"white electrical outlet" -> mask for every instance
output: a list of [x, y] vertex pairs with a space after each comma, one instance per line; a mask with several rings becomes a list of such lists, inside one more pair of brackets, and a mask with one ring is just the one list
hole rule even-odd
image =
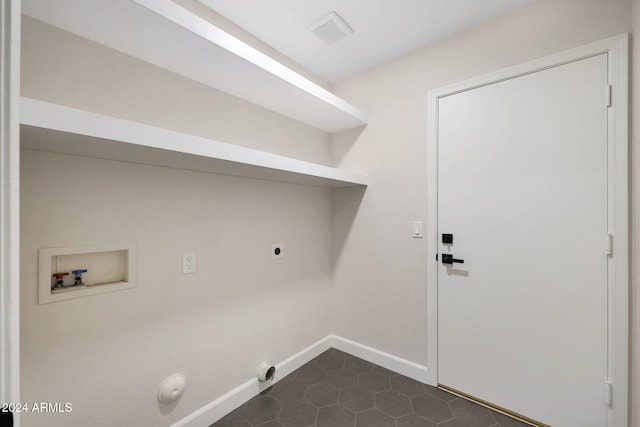
[[284, 254], [284, 249], [282, 244], [281, 243], [277, 243], [272, 245], [272, 250], [271, 255], [272, 253], [272, 259], [279, 259], [283, 258]]
[[196, 271], [196, 255], [193, 251], [188, 253], [183, 253], [183, 274], [195, 273]]

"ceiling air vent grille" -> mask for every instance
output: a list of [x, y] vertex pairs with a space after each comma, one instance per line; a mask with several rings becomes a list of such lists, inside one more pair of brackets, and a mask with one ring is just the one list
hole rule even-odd
[[344, 38], [353, 35], [353, 30], [334, 10], [327, 15], [317, 21], [309, 27], [312, 32], [327, 44], [331, 45]]

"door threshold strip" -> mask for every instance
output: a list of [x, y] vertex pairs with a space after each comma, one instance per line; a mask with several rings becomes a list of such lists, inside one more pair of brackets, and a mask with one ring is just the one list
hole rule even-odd
[[514, 419], [534, 427], [552, 427], [517, 413], [475, 397], [442, 384], [438, 384], [438, 388], [444, 391], [470, 401]]

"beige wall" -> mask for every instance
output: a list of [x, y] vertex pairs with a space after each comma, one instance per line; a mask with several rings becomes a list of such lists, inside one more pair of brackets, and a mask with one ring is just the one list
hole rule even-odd
[[[23, 414], [24, 426], [170, 425], [252, 378], [260, 361], [280, 362], [331, 333], [330, 320], [331, 265], [330, 254], [331, 205], [330, 190], [325, 189], [48, 153], [23, 150], [21, 185], [21, 325], [22, 399], [27, 402], [72, 402], [71, 414]], [[24, 19], [22, 95], [174, 129], [322, 163], [329, 162], [329, 135], [232, 97], [29, 19]], [[88, 246], [110, 244], [136, 244], [138, 288], [45, 305], [37, 305], [37, 250], [46, 247]], [[178, 372], [187, 375], [186, 392], [174, 410], [159, 407], [156, 398], [161, 379]], [[182, 253], [191, 251], [197, 254], [197, 273], [182, 276]], [[284, 243], [285, 258], [271, 261], [271, 244]]]
[[[627, 0], [539, 0], [530, 5], [490, 22], [418, 50], [334, 85], [334, 92], [369, 112], [369, 123], [359, 136], [353, 133], [337, 135], [333, 137], [333, 159], [337, 166], [368, 171], [371, 183], [359, 206], [354, 206], [348, 189], [334, 194], [334, 333], [428, 367], [427, 352], [426, 242], [411, 237], [411, 221], [417, 220], [427, 221], [426, 169], [427, 105], [429, 90], [591, 42], [631, 31], [631, 2]], [[640, 330], [634, 327], [634, 344], [638, 342]], [[640, 420], [636, 411], [634, 426], [640, 426]], [[351, 210], [351, 214], [342, 219], [343, 212]], [[633, 384], [640, 389], [636, 376]], [[639, 304], [636, 291], [635, 308]]]
[[[281, 360], [331, 332], [423, 365], [427, 365], [425, 241], [411, 238], [411, 221], [426, 219], [426, 150], [427, 94], [430, 89], [631, 30], [630, 0], [539, 0], [532, 5], [336, 84], [334, 91], [370, 113], [370, 123], [366, 128], [329, 137], [324, 133], [206, 87], [26, 18], [24, 22], [23, 95], [200, 135], [320, 163], [331, 163], [371, 175], [368, 191], [345, 189], [336, 191], [24, 150], [22, 162], [22, 399], [28, 401], [73, 401], [73, 422], [60, 415], [24, 417], [26, 425], [83, 425], [114, 424], [167, 425], [185, 416], [250, 378], [259, 359]], [[41, 306], [36, 301], [37, 248], [110, 243], [131, 242], [138, 244], [138, 285], [136, 289]], [[155, 400], [158, 382], [173, 372], [184, 372], [188, 379], [187, 391], [173, 412], [161, 412]], [[194, 250], [198, 257], [198, 273], [188, 276], [180, 274], [181, 253]], [[266, 252], [275, 241], [285, 242], [287, 258], [273, 263]], [[638, 191], [634, 185], [634, 231], [638, 225]], [[632, 335], [636, 366], [640, 333], [636, 326]], [[634, 0], [634, 28], [640, 28], [638, 0]], [[640, 303], [634, 262], [634, 308]], [[634, 426], [640, 425], [639, 405], [634, 405]], [[640, 389], [637, 370], [633, 370], [634, 391]], [[640, 90], [634, 88], [634, 101], [640, 102]], [[634, 261], [639, 236], [634, 232]], [[635, 167], [633, 183], [639, 183]], [[640, 161], [634, 151], [634, 166]]]

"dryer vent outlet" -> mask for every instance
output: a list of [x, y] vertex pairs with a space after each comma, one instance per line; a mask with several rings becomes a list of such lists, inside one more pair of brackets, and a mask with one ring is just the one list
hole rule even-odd
[[260, 382], [268, 382], [272, 380], [275, 374], [276, 368], [267, 362], [262, 362], [257, 369], [257, 377]]

